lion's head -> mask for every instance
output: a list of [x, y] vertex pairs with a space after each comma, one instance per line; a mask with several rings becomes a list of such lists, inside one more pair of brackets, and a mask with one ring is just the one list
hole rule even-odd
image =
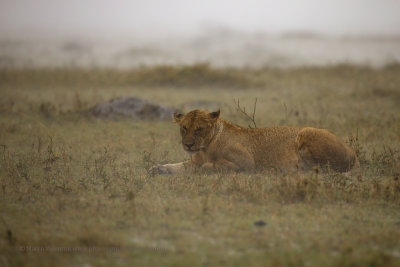
[[194, 153], [207, 148], [213, 136], [215, 126], [220, 116], [220, 110], [211, 113], [203, 110], [193, 110], [185, 115], [177, 113], [174, 114], [174, 119], [176, 123], [180, 126], [180, 131], [182, 138], [182, 143], [184, 150], [190, 153]]

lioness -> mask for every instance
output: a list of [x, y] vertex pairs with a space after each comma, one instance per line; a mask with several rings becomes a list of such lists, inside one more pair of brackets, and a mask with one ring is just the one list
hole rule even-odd
[[203, 110], [193, 110], [185, 115], [174, 113], [174, 120], [180, 127], [183, 149], [191, 155], [191, 159], [185, 162], [153, 166], [153, 171], [160, 173], [179, 173], [185, 170], [197, 169], [204, 171], [232, 171], [253, 170], [269, 168], [274, 168], [284, 172], [307, 171], [319, 166], [328, 165], [330, 169], [340, 172], [346, 172], [359, 164], [355, 151], [328, 130], [308, 127], [296, 127], [282, 126], [251, 129], [241, 127], [224, 120], [220, 116], [220, 110], [211, 113]]

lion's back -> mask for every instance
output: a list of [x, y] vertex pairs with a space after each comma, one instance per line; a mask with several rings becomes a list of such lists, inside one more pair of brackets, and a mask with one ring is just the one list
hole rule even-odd
[[[274, 127], [260, 128], [256, 129], [234, 128], [227, 132], [223, 138], [227, 141], [226, 145], [229, 147], [239, 144], [251, 154], [253, 158], [254, 164], [257, 169], [274, 168], [293, 171], [299, 169], [308, 170], [314, 167], [329, 164], [334, 170], [342, 172], [351, 169], [357, 162], [355, 151], [338, 137], [327, 130], [308, 127], [276, 126]], [[236, 154], [242, 157], [247, 154]], [[244, 159], [235, 159], [238, 160], [246, 160]]]
[[[250, 153], [254, 160], [255, 167], [258, 169], [268, 167], [285, 168], [289, 166], [295, 165], [298, 160], [298, 155], [295, 142], [298, 134], [302, 128], [300, 127], [280, 126], [261, 128], [251, 129], [228, 125], [226, 130], [221, 137], [223, 140], [223, 146], [232, 147], [238, 144]], [[222, 150], [226, 153], [229, 153], [229, 150]], [[245, 156], [247, 154], [238, 154], [241, 156]], [[231, 155], [222, 155], [225, 157], [229, 157]], [[235, 159], [238, 160], [245, 160], [243, 159]]]

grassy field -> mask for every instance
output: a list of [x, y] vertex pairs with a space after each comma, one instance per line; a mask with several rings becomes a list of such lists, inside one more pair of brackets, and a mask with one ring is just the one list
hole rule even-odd
[[[214, 69], [206, 65], [174, 67], [165, 66], [127, 70], [103, 69], [0, 69], [0, 266], [95, 266], [99, 265], [144, 266], [160, 265], [213, 266], [251, 265], [260, 266], [400, 266], [400, 64], [393, 64], [379, 70], [361, 66], [342, 65], [285, 69]], [[257, 97], [256, 120], [258, 127], [277, 125], [299, 125], [326, 128], [340, 136], [356, 149], [362, 166], [362, 174], [354, 177], [338, 174], [298, 174], [287, 176], [275, 172], [226, 174], [150, 176], [147, 170], [155, 163], [177, 162], [187, 158], [180, 146], [178, 127], [171, 122], [131, 121], [122, 119], [117, 121], [95, 119], [86, 112], [91, 106], [121, 96], [137, 96], [187, 112], [201, 101], [211, 107], [220, 106], [224, 118], [244, 126], [251, 124], [236, 108], [234, 98], [250, 111]]]

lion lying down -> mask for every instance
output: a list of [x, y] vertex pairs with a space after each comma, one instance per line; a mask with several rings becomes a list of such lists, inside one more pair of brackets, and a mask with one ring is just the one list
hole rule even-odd
[[232, 171], [255, 170], [274, 168], [284, 172], [307, 171], [324, 165], [338, 172], [346, 172], [359, 165], [357, 157], [353, 149], [327, 130], [308, 127], [292, 127], [284, 126], [250, 129], [241, 127], [224, 120], [220, 116], [220, 111], [210, 113], [202, 110], [193, 110], [185, 115], [174, 113], [174, 120], [179, 125], [182, 138], [182, 144], [185, 151], [191, 154], [191, 160], [179, 163], [153, 166], [152, 171], [162, 174], [167, 173], [179, 173], [186, 170], [215, 171]]

